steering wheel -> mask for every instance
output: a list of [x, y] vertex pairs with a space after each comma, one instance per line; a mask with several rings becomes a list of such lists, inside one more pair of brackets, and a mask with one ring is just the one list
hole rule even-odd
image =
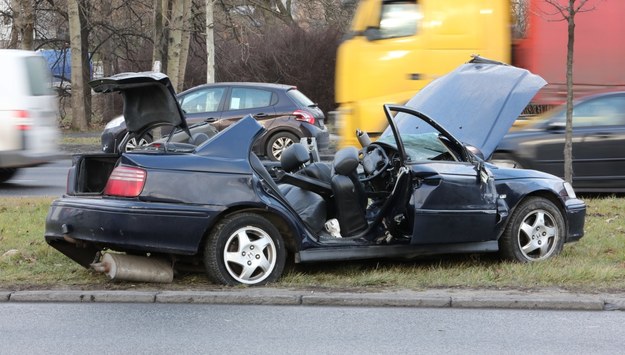
[[366, 177], [359, 181], [368, 181], [374, 179], [383, 173], [387, 168], [390, 164], [390, 160], [387, 155], [383, 148], [378, 145], [374, 144], [370, 144], [364, 148], [361, 152], [361, 163], [363, 167]]

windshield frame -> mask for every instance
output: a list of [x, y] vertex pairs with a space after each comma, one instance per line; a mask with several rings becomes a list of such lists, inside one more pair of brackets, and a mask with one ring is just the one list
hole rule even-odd
[[[472, 163], [474, 160], [473, 155], [468, 151], [467, 147], [443, 127], [431, 118], [420, 112], [405, 106], [386, 104], [385, 103], [384, 108], [387, 119], [389, 123], [389, 127], [382, 133], [381, 138], [391, 134], [395, 137], [396, 147], [403, 163], [412, 163], [407, 155], [404, 143], [401, 137], [401, 132], [396, 121], [398, 115], [400, 119], [404, 119], [401, 117], [415, 117], [429, 125], [441, 135], [446, 138], [453, 147], [454, 150], [459, 153], [462, 160], [463, 161]], [[393, 115], [393, 111], [397, 113], [397, 115]], [[400, 114], [408, 115], [406, 116], [400, 116]]]

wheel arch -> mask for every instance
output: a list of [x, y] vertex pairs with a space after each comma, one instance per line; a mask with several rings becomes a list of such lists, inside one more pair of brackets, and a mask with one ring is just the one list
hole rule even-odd
[[553, 191], [545, 190], [535, 190], [521, 197], [509, 211], [509, 216], [512, 216], [518, 207], [525, 201], [530, 198], [535, 197], [541, 197], [546, 199], [553, 203], [557, 207], [560, 212], [565, 224], [566, 231], [568, 231], [569, 224], [564, 203]]
[[236, 214], [243, 213], [255, 213], [265, 218], [277, 228], [280, 233], [285, 244], [286, 250], [290, 253], [295, 253], [299, 248], [300, 243], [296, 238], [297, 233], [296, 229], [292, 224], [288, 222], [286, 217], [282, 215], [277, 211], [268, 209], [265, 207], [249, 205], [239, 205], [235, 206], [232, 206], [223, 211], [213, 219], [211, 225], [206, 229], [198, 246], [197, 254], [200, 255], [206, 244], [208, 236], [214, 227], [223, 219]]
[[260, 138], [260, 142], [258, 143], [260, 152], [264, 155], [268, 154], [267, 153], [266, 148], [269, 141], [276, 135], [284, 132], [292, 134], [301, 139], [302, 135], [300, 131], [292, 127], [283, 125], [284, 126], [279, 126], [271, 130], [269, 130]]

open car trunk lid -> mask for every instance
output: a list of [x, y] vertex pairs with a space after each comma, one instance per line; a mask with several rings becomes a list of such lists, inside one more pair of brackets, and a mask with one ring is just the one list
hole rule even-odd
[[122, 73], [110, 77], [94, 80], [89, 83], [94, 91], [103, 93], [114, 92], [120, 92], [123, 96], [124, 105], [123, 115], [128, 131], [132, 133], [139, 133], [147, 128], [162, 124], [180, 128], [188, 132], [188, 127], [182, 110], [176, 98], [175, 92], [168, 77], [162, 73], [152, 72], [140, 72], [136, 73]]

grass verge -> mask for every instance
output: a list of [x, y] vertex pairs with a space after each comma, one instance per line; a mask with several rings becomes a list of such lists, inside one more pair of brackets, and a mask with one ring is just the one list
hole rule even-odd
[[[369, 289], [480, 288], [504, 288], [527, 289], [553, 287], [586, 292], [616, 292], [625, 290], [625, 199], [612, 197], [586, 199], [588, 210], [584, 238], [577, 243], [565, 245], [562, 255], [549, 261], [529, 264], [502, 262], [492, 255], [469, 255], [436, 257], [407, 262], [387, 261], [349, 262], [297, 265], [290, 268], [274, 287], [285, 287], [365, 291]], [[0, 289], [88, 288], [105, 289], [136, 289], [140, 288], [187, 289], [205, 289], [218, 287], [207, 282], [203, 274], [189, 274], [177, 276], [173, 284], [164, 285], [136, 284], [124, 282], [111, 282], [105, 276], [84, 269], [46, 244], [43, 238], [45, 216], [52, 198], [9, 198], [0, 199]]]

